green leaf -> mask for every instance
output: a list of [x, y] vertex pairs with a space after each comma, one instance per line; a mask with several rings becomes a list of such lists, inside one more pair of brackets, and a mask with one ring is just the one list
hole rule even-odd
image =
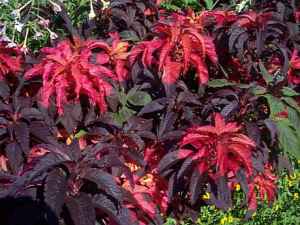
[[276, 122], [278, 131], [279, 133], [279, 141], [280, 145], [285, 153], [288, 153], [295, 157], [297, 158], [295, 159], [300, 159], [300, 139], [296, 132], [292, 127], [292, 125], [288, 119], [283, 119], [285, 120], [280, 120]]
[[259, 65], [260, 71], [263, 77], [263, 78], [267, 84], [270, 84], [273, 80], [273, 78], [269, 73], [262, 62], [260, 60]]
[[121, 37], [123, 41], [131, 41], [136, 42], [140, 40], [136, 33], [133, 31], [128, 30], [120, 32], [120, 37]]
[[139, 90], [140, 86], [138, 85], [135, 86], [129, 90], [129, 92], [127, 94], [127, 98], [133, 95]]
[[233, 86], [236, 84], [231, 82], [230, 82], [225, 79], [213, 79], [215, 80], [211, 80], [208, 82], [208, 86], [214, 88], [224, 87], [229, 86]]
[[282, 97], [283, 101], [291, 107], [295, 109], [300, 113], [300, 107], [296, 101], [291, 97], [283, 97], [283, 99]]
[[288, 118], [292, 124], [295, 129], [298, 133], [299, 135], [300, 127], [300, 113], [298, 111], [291, 107], [288, 107]]
[[285, 105], [283, 103], [280, 99], [273, 96], [269, 94], [267, 94], [263, 96], [268, 100], [268, 102], [271, 112], [271, 117], [274, 118], [275, 118], [278, 113], [283, 111], [285, 109]]
[[214, 4], [213, 0], [204, 0], [206, 7], [206, 9], [211, 10], [213, 9], [214, 5]]
[[255, 95], [262, 95], [266, 94], [267, 91], [266, 88], [259, 85], [255, 86], [251, 88], [251, 92]]
[[122, 91], [118, 92], [119, 103], [120, 102], [124, 107], [127, 103], [127, 98], [126, 94]]
[[283, 95], [289, 97], [299, 96], [300, 94], [296, 92], [296, 91], [291, 88], [287, 87], [284, 87], [282, 90]]
[[151, 97], [148, 93], [141, 91], [137, 91], [133, 94], [128, 96], [127, 95], [129, 103], [133, 104], [131, 105], [140, 106], [144, 106], [152, 101]]
[[241, 84], [236, 84], [236, 87], [243, 89], [248, 89], [252, 87], [254, 85], [252, 84], [247, 84], [239, 83]]
[[123, 107], [122, 107], [120, 111], [116, 113], [112, 113], [112, 117], [117, 124], [121, 125], [136, 113], [134, 110], [130, 109], [125, 106]]
[[81, 130], [74, 135], [75, 138], [78, 139], [79, 139], [87, 134], [87, 132], [86, 131], [81, 129]]

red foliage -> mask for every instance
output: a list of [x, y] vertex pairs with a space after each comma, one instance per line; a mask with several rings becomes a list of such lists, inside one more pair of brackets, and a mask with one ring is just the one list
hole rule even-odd
[[18, 47], [7, 47], [7, 44], [3, 42], [0, 42], [0, 80], [3, 80], [6, 76], [10, 74], [14, 74], [21, 70], [21, 62], [22, 58], [21, 51]]
[[292, 56], [291, 60], [290, 61], [290, 68], [288, 72], [288, 79], [289, 83], [298, 85], [299, 83], [300, 85], [300, 76], [299, 72], [300, 68], [300, 58], [297, 50], [294, 50]]
[[143, 217], [139, 216], [137, 210], [141, 210], [150, 218], [155, 219], [158, 208], [162, 213], [166, 213], [168, 205], [167, 188], [167, 182], [160, 177], [155, 173], [148, 173], [142, 177], [135, 176], [134, 180], [134, 184], [133, 188], [127, 180], [123, 185], [124, 188], [131, 193], [134, 199], [135, 203], [127, 203], [126, 206], [130, 211], [132, 216], [138, 220], [140, 224], [147, 224]]
[[142, 42], [133, 48], [131, 52], [130, 60], [132, 64], [141, 54], [142, 56], [142, 62], [145, 67], [149, 67], [153, 64], [158, 67], [158, 70], [162, 72], [162, 81], [167, 84], [174, 83], [179, 77], [181, 73], [185, 74], [189, 70], [190, 66], [194, 67], [196, 70], [198, 78], [200, 84], [207, 84], [209, 77], [205, 60], [208, 59], [214, 63], [218, 61], [213, 40], [204, 34], [201, 28], [187, 17], [178, 14], [174, 14], [169, 18], [172, 22], [168, 23], [161, 21], [155, 26], [154, 30], [157, 35], [153, 40]]
[[298, 12], [295, 12], [295, 18], [297, 23], [299, 23], [300, 21], [300, 11], [296, 11]]
[[250, 12], [240, 15], [237, 21], [236, 22], [239, 26], [247, 28], [261, 27], [261, 26], [265, 25], [268, 20], [272, 17], [273, 13], [257, 13], [253, 11], [250, 11]]
[[216, 22], [217, 26], [219, 26], [236, 21], [237, 17], [236, 13], [233, 11], [218, 10], [214, 10], [212, 11], [205, 11], [201, 12], [199, 16], [196, 16], [195, 20], [199, 23], [202, 24], [204, 24], [208, 17], [209, 18], [214, 18], [215, 22]]
[[277, 177], [273, 175], [272, 170], [271, 172], [271, 167], [267, 165], [266, 167], [265, 165], [265, 172], [261, 174], [257, 174], [254, 178], [253, 182], [250, 183], [249, 186], [248, 201], [249, 209], [254, 210], [256, 210], [257, 206], [256, 189], [257, 189], [261, 201], [264, 201], [266, 195], [269, 204], [275, 200], [276, 196], [276, 192], [277, 188], [276, 187], [276, 183]]
[[[107, 80], [107, 78], [120, 81], [124, 80], [127, 75], [126, 63], [128, 43], [120, 41], [118, 36], [112, 34], [113, 40], [111, 48], [106, 42], [92, 40], [86, 41], [75, 39], [75, 43], [66, 40], [59, 43], [56, 47], [50, 48], [44, 48], [41, 50], [45, 55], [41, 62], [25, 73], [25, 78], [30, 79], [37, 76], [42, 76], [43, 80], [43, 86], [41, 90], [41, 95], [42, 103], [45, 107], [49, 106], [50, 96], [56, 95], [56, 103], [59, 114], [63, 114], [63, 105], [74, 99], [78, 101], [81, 94], [88, 96], [90, 101], [93, 105], [97, 105], [101, 112], [104, 112], [108, 109], [105, 101], [105, 96], [109, 95], [111, 90], [111, 85]], [[96, 63], [93, 63], [91, 58], [94, 54], [96, 57]], [[97, 53], [93, 54], [93, 50], [97, 50]]]
[[165, 1], [166, 0], [156, 0], [156, 4], [159, 5]]
[[155, 144], [145, 148], [144, 153], [144, 159], [147, 164], [150, 168], [151, 171], [155, 171], [156, 173], [157, 166], [159, 162], [165, 154], [165, 150], [163, 148], [160, 144]]
[[226, 176], [233, 171], [235, 175], [240, 168], [244, 168], [249, 176], [253, 171], [251, 156], [252, 152], [255, 147], [255, 143], [249, 138], [238, 131], [242, 128], [235, 123], [226, 123], [220, 114], [215, 114], [215, 126], [198, 126], [188, 129], [180, 144], [180, 151], [185, 152], [187, 147], [192, 146], [195, 150], [192, 155], [186, 155], [191, 158], [197, 162], [198, 169], [201, 175], [205, 173], [212, 177], [219, 176]]

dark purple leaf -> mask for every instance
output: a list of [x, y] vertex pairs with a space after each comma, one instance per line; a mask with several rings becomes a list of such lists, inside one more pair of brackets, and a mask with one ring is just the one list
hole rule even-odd
[[17, 174], [23, 162], [23, 153], [21, 148], [19, 144], [15, 142], [8, 144], [5, 149], [6, 155], [8, 159], [9, 164], [11, 168], [15, 175], [16, 174]]
[[10, 93], [10, 91], [9, 87], [4, 81], [0, 81], [0, 97], [4, 98], [4, 99], [8, 97]]
[[140, 116], [144, 114], [155, 112], [159, 111], [165, 108], [165, 103], [166, 99], [164, 98], [160, 98], [162, 99], [157, 99], [151, 102], [143, 107], [138, 114]]
[[14, 130], [15, 136], [23, 151], [26, 155], [28, 154], [30, 149], [29, 148], [29, 128], [27, 124], [23, 122], [19, 123], [14, 126]]
[[177, 178], [178, 179], [182, 178], [182, 177], [188, 173], [193, 166], [193, 160], [190, 156], [189, 158], [185, 159], [178, 173]]
[[159, 173], [161, 173], [165, 171], [166, 170], [170, 169], [170, 168], [178, 163], [188, 156], [191, 152], [191, 151], [186, 150], [188, 151], [176, 150], [178, 151], [171, 152], [166, 155], [161, 159], [159, 163], [158, 168]]
[[201, 175], [197, 169], [195, 169], [192, 174], [190, 181], [189, 191], [191, 195], [190, 198], [191, 204], [194, 205], [198, 201], [200, 194], [203, 190], [203, 180]]
[[102, 194], [98, 194], [93, 197], [93, 202], [95, 207], [99, 209], [103, 212], [113, 221], [119, 225], [126, 225], [131, 224], [134, 222], [130, 220], [130, 217], [128, 209], [122, 207], [121, 209], [116, 202], [112, 201], [109, 197]]
[[270, 119], [266, 119], [265, 121], [264, 119], [264, 122], [270, 133], [271, 137], [271, 145], [275, 145], [274, 144], [276, 140], [276, 138], [278, 134], [278, 132], [276, 124]]
[[248, 136], [259, 146], [260, 145], [261, 137], [261, 133], [259, 127], [254, 123], [246, 123], [246, 127]]
[[114, 177], [106, 172], [103, 171], [98, 169], [88, 168], [85, 172], [84, 178], [97, 184], [98, 188], [104, 191], [108, 194], [115, 198], [115, 199], [120, 200], [122, 199], [122, 194], [121, 189], [116, 182]]
[[30, 134], [42, 141], [47, 143], [48, 142], [48, 138], [51, 136], [51, 132], [49, 128], [44, 122], [36, 121], [32, 121], [29, 126], [30, 132]]
[[37, 109], [33, 108], [26, 108], [22, 109], [20, 113], [21, 113], [21, 117], [27, 119], [29, 121], [33, 119], [40, 120], [44, 117], [43, 116], [41, 112]]
[[96, 216], [95, 211], [92, 200], [88, 195], [84, 193], [81, 193], [76, 196], [68, 196], [66, 199], [66, 205], [69, 212], [74, 225], [95, 225], [96, 220]]
[[282, 155], [279, 155], [278, 160], [278, 169], [281, 171], [285, 169], [291, 174], [293, 170], [291, 163], [287, 157]]
[[174, 124], [176, 120], [176, 114], [172, 112], [167, 112], [167, 113], [163, 119], [162, 120], [160, 124], [158, 132], [158, 136], [161, 137], [163, 136], [163, 134], [173, 129]]
[[225, 177], [220, 177], [218, 180], [217, 184], [218, 192], [218, 200], [219, 200], [221, 204], [221, 208], [228, 209], [232, 204], [231, 196], [231, 192], [228, 186], [228, 183]]
[[173, 173], [169, 179], [168, 184], [168, 201], [171, 202], [172, 202], [174, 194], [175, 194], [176, 190], [176, 185], [177, 181], [176, 178], [177, 180], [176, 175], [177, 175], [175, 172], [174, 175]]
[[82, 119], [82, 110], [80, 105], [78, 104], [74, 105], [66, 105], [64, 108], [64, 114], [59, 120], [63, 125], [66, 129], [68, 133], [72, 133], [77, 126], [77, 125]]
[[61, 169], [57, 168], [50, 172], [47, 177], [45, 181], [44, 190], [44, 194], [45, 202], [55, 214], [58, 218], [60, 215], [64, 202], [66, 194], [67, 188], [67, 181], [63, 171]]

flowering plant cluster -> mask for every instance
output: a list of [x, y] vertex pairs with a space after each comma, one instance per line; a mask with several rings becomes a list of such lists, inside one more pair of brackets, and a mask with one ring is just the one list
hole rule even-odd
[[256, 3], [254, 9], [241, 13], [221, 9], [196, 13], [190, 9], [174, 12], [160, 9], [156, 1], [142, 0], [133, 1], [113, 0], [96, 10], [91, 6], [90, 21], [83, 27], [75, 27], [61, 3], [51, 3], [59, 8], [59, 15], [70, 34], [50, 46], [42, 48], [38, 54], [21, 51], [22, 46], [11, 46], [3, 40], [0, 46], [0, 201], [9, 205], [0, 215], [0, 224], [22, 224], [109, 225], [162, 225], [169, 214], [176, 219], [194, 215], [202, 206], [211, 205], [227, 211], [235, 204], [233, 196], [238, 187], [244, 194], [245, 219], [249, 219], [260, 203], [267, 201], [270, 206], [277, 198], [277, 175], [280, 170], [292, 171], [289, 158], [300, 159], [300, 47], [299, 6], [286, 1]]

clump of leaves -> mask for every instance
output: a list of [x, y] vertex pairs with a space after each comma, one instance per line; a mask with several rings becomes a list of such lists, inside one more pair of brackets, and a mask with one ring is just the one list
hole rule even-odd
[[257, 174], [254, 178], [253, 182], [249, 185], [249, 190], [248, 197], [249, 207], [252, 211], [257, 209], [257, 199], [255, 191], [255, 188], [259, 189], [258, 190], [261, 201], [264, 201], [266, 195], [269, 204], [275, 200], [276, 196], [276, 185], [277, 177], [273, 175], [273, 174], [269, 165], [264, 166], [266, 167], [264, 173], [260, 174]]
[[[111, 93], [112, 85], [107, 81], [110, 79], [117, 81], [121, 81], [125, 79], [127, 75], [127, 71], [125, 66], [128, 44], [120, 41], [116, 35], [113, 35], [114, 39], [111, 47], [106, 42], [89, 40], [85, 41], [75, 38], [73, 42], [66, 40], [59, 43], [56, 47], [50, 48], [44, 48], [40, 51], [45, 55], [40, 63], [36, 65], [25, 73], [25, 79], [31, 79], [38, 76], [42, 76], [43, 81], [43, 85], [40, 91], [43, 106], [48, 107], [50, 103], [51, 96], [55, 94], [58, 113], [63, 115], [63, 106], [70, 101], [78, 101], [82, 94], [88, 97], [91, 104], [97, 106], [101, 112], [107, 111], [107, 105], [104, 98]], [[92, 57], [96, 58], [93, 61]]]
[[9, 48], [8, 43], [0, 41], [0, 80], [2, 80], [8, 76], [11, 75], [16, 75], [16, 73], [21, 71], [21, 67], [22, 55], [21, 49], [18, 47], [10, 47]]
[[[272, 76], [274, 81], [275, 86], [284, 80], [288, 71], [289, 57], [291, 54], [293, 48], [298, 45], [297, 37], [299, 32], [297, 25], [294, 21], [294, 16], [293, 12], [288, 5], [278, 2], [275, 8], [267, 7], [268, 10], [254, 11], [249, 11], [237, 16], [236, 20], [232, 21], [229, 29], [227, 31], [228, 25], [220, 29], [219, 44], [220, 44], [219, 48], [226, 46], [228, 46], [219, 52], [224, 56], [230, 54], [232, 57], [220, 57], [222, 60], [221, 64], [226, 66], [231, 72], [229, 77], [237, 81], [248, 82], [257, 81], [263, 83], [262, 74], [265, 72], [261, 70], [260, 63], [266, 64], [266, 68]], [[285, 25], [287, 22], [296, 29], [290, 29]], [[223, 29], [227, 30], [225, 33]]]
[[158, 9], [155, 3], [156, 2], [152, 0], [124, 1], [114, 0], [110, 2], [110, 8], [103, 10], [106, 11], [110, 10], [108, 13], [110, 17], [108, 18], [109, 22], [109, 30], [114, 31], [118, 31], [123, 40], [133, 41], [137, 41], [142, 40], [149, 35], [149, 32], [152, 25], [158, 18]]
[[[271, 4], [266, 11], [254, 10], [239, 14], [229, 10], [204, 11], [198, 14], [191, 11], [172, 13], [159, 9], [155, 1], [102, 1], [98, 6], [91, 1], [89, 20], [79, 29], [75, 29], [62, 3], [51, 2], [70, 33], [72, 38], [60, 41], [53, 47], [42, 48], [39, 58], [35, 59], [28, 51], [21, 67], [25, 72], [6, 69], [0, 87], [0, 197], [16, 200], [27, 196], [36, 207], [27, 210], [34, 215], [27, 224], [31, 224], [102, 225], [122, 224], [157, 225], [162, 224], [165, 217], [171, 215], [178, 219], [188, 216], [192, 218], [202, 205], [213, 205], [227, 210], [235, 203], [233, 193], [238, 184], [241, 188], [244, 201], [242, 207], [252, 212], [257, 208], [257, 195], [262, 203], [266, 197], [269, 203], [276, 199], [276, 172], [281, 169], [292, 170], [288, 160], [289, 155], [299, 158], [299, 122], [300, 115], [298, 77], [298, 42], [297, 11], [295, 7], [283, 2]], [[12, 216], [20, 208], [14, 206], [13, 213], [5, 215], [9, 220], [20, 219]], [[96, 33], [106, 39], [98, 40], [90, 36]], [[212, 1], [205, 1], [212, 8]], [[16, 75], [10, 80], [9, 74]], [[102, 15], [96, 18], [97, 11]], [[9, 68], [4, 60], [5, 68]]]
[[166, 84], [172, 84], [178, 79], [181, 74], [186, 74], [191, 67], [195, 68], [197, 75], [199, 84], [206, 84], [209, 78], [207, 66], [205, 61], [207, 59], [216, 64], [218, 60], [217, 57], [214, 45], [213, 40], [203, 32], [203, 27], [193, 23], [187, 16], [177, 14], [173, 14], [168, 18], [164, 18], [155, 25], [153, 29], [156, 35], [153, 40], [141, 42], [131, 50], [131, 59], [132, 64], [139, 57], [141, 57], [144, 67], [149, 67], [153, 66], [157, 67], [158, 71], [162, 72], [161, 79]]
[[[218, 193], [227, 190], [224, 186], [225, 179], [232, 180], [236, 178], [242, 169], [244, 172], [245, 180], [250, 179], [253, 173], [253, 165], [251, 158], [256, 145], [251, 139], [239, 132], [241, 128], [234, 123], [226, 123], [220, 114], [215, 114], [215, 126], [208, 125], [206, 126], [197, 126], [188, 129], [179, 144], [179, 150], [171, 152], [165, 155], [160, 162], [159, 166], [159, 170], [163, 175], [166, 170], [168, 175], [172, 175], [172, 179], [174, 179], [175, 184], [182, 180], [190, 179], [189, 183], [189, 194], [192, 205], [198, 201], [200, 195], [203, 190], [204, 183], [208, 181], [217, 185]], [[217, 200], [219, 205], [227, 205], [226, 198]]]
[[30, 154], [30, 146], [37, 143], [46, 142], [51, 135], [52, 130], [48, 125], [44, 118], [43, 113], [38, 109], [34, 107], [34, 101], [29, 97], [24, 97], [18, 95], [22, 87], [22, 82], [18, 87], [14, 94], [10, 97], [10, 88], [6, 82], [2, 81], [1, 86], [1, 96], [2, 100], [0, 102], [0, 143], [2, 148], [1, 155], [7, 157], [8, 165], [3, 166], [5, 171], [10, 171], [14, 174], [19, 174], [21, 171], [23, 166]]
[[[38, 145], [33, 149], [36, 153], [38, 149], [42, 153], [38, 156], [25, 167], [24, 175], [16, 180], [12, 185], [8, 192], [19, 192], [20, 186], [25, 190], [32, 190], [31, 198], [40, 201], [46, 206], [44, 221], [53, 224], [58, 224], [61, 213], [68, 224], [72, 220], [74, 224], [94, 224], [96, 220], [96, 210], [99, 215], [102, 214], [102, 219], [111, 223], [119, 224], [134, 223], [131, 219], [126, 208], [122, 207], [123, 196], [122, 189], [117, 183], [115, 179], [109, 172], [114, 163], [113, 162], [103, 163], [107, 158], [101, 158], [97, 163], [96, 156], [97, 152], [92, 147], [81, 151], [78, 144], [75, 140], [71, 145], [67, 146], [56, 143]], [[33, 190], [37, 190], [42, 191], [43, 195], [38, 195]]]

